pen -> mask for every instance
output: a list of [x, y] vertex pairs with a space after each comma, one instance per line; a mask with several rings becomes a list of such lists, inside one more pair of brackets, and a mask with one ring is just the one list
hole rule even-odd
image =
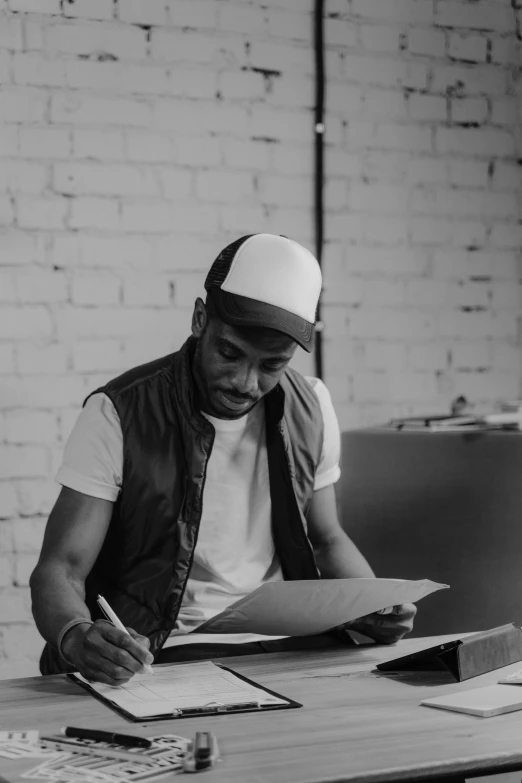
[[61, 729], [62, 734], [67, 737], [81, 739], [85, 739], [116, 744], [128, 747], [150, 748], [152, 744], [151, 740], [133, 735], [128, 735], [92, 729], [70, 727], [66, 727]]
[[[111, 621], [114, 625], [114, 626], [128, 635], [131, 636], [125, 627], [122, 623], [104, 598], [100, 595], [98, 595], [97, 602], [107, 619]], [[142, 668], [149, 674], [154, 674], [152, 667], [148, 664], [144, 663]]]
[[216, 737], [210, 732], [197, 732], [194, 740], [183, 761], [183, 767], [186, 772], [196, 772], [211, 768], [219, 759], [219, 751]]

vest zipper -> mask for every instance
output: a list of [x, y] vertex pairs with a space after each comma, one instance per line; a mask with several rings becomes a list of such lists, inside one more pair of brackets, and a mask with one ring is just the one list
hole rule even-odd
[[[182, 588], [177, 609], [176, 617], [161, 645], [158, 650], [157, 655], [161, 650], [165, 642], [170, 635], [179, 614], [190, 573], [193, 563], [195, 551], [197, 543], [202, 514], [202, 506], [203, 496], [207, 473], [207, 468], [214, 444], [215, 436], [215, 431], [214, 431], [211, 439], [209, 448], [205, 462], [200, 496], [201, 500], [198, 514], [196, 534], [194, 544], [190, 555], [189, 564]], [[184, 503], [186, 495], [186, 488], [185, 491], [183, 502]], [[185, 475], [185, 483], [187, 483], [186, 474]]]

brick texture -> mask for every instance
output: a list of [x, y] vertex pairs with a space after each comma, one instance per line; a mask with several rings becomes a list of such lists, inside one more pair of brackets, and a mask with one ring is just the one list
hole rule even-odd
[[[312, 0], [218, 3], [207, 0], [4, 0], [0, 5], [0, 553], [0, 678], [35, 673], [40, 641], [30, 616], [28, 579], [40, 546], [44, 524], [58, 491], [52, 477], [84, 397], [96, 385], [131, 366], [179, 347], [188, 333], [193, 299], [202, 293], [205, 270], [221, 248], [238, 235], [262, 230], [290, 235], [313, 248], [312, 209], [314, 65], [311, 35]], [[497, 0], [341, 0], [326, 4], [326, 232], [323, 305], [325, 373], [343, 429], [426, 410], [447, 411], [452, 398], [464, 392], [481, 411], [520, 393], [520, 212], [522, 195], [519, 64], [520, 3]], [[313, 364], [301, 350], [295, 365], [310, 373]]]

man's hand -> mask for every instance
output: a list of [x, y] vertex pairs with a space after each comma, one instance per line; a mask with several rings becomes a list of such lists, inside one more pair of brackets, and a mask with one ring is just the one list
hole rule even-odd
[[91, 625], [84, 624], [75, 626], [65, 636], [62, 646], [63, 655], [75, 665], [80, 674], [87, 679], [115, 686], [123, 685], [136, 673], [143, 670], [143, 663], [153, 663], [153, 657], [148, 650], [150, 643], [149, 639], [136, 633], [133, 629], [128, 628], [129, 636], [104, 620], [98, 620]]
[[345, 630], [352, 630], [374, 639], [376, 643], [383, 644], [391, 644], [398, 641], [412, 630], [413, 626], [413, 622], [417, 609], [415, 605], [410, 603], [394, 606], [391, 612], [384, 613], [380, 612], [376, 612], [365, 616], [342, 626]]

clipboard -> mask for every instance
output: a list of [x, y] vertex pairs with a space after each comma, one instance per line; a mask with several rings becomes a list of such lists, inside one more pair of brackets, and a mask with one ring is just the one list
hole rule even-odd
[[[244, 683], [251, 688], [266, 695], [267, 699], [272, 698], [274, 702], [263, 704], [254, 700], [226, 704], [222, 704], [210, 702], [204, 706], [177, 708], [173, 710], [167, 710], [153, 714], [136, 714], [102, 693], [96, 689], [97, 683], [91, 684], [75, 673], [68, 673], [67, 677], [114, 711], [132, 722], [143, 722], [163, 720], [182, 719], [194, 717], [205, 717], [253, 712], [262, 712], [281, 709], [297, 708], [302, 707], [302, 704], [271, 690], [220, 664], [212, 664], [212, 665]], [[104, 687], [116, 692], [121, 689], [108, 686]]]
[[509, 624], [468, 636], [461, 640], [450, 641], [406, 656], [378, 664], [376, 668], [380, 671], [388, 672], [397, 671], [430, 671], [445, 670], [450, 672], [457, 681], [463, 681], [522, 660], [522, 630], [514, 624]]

